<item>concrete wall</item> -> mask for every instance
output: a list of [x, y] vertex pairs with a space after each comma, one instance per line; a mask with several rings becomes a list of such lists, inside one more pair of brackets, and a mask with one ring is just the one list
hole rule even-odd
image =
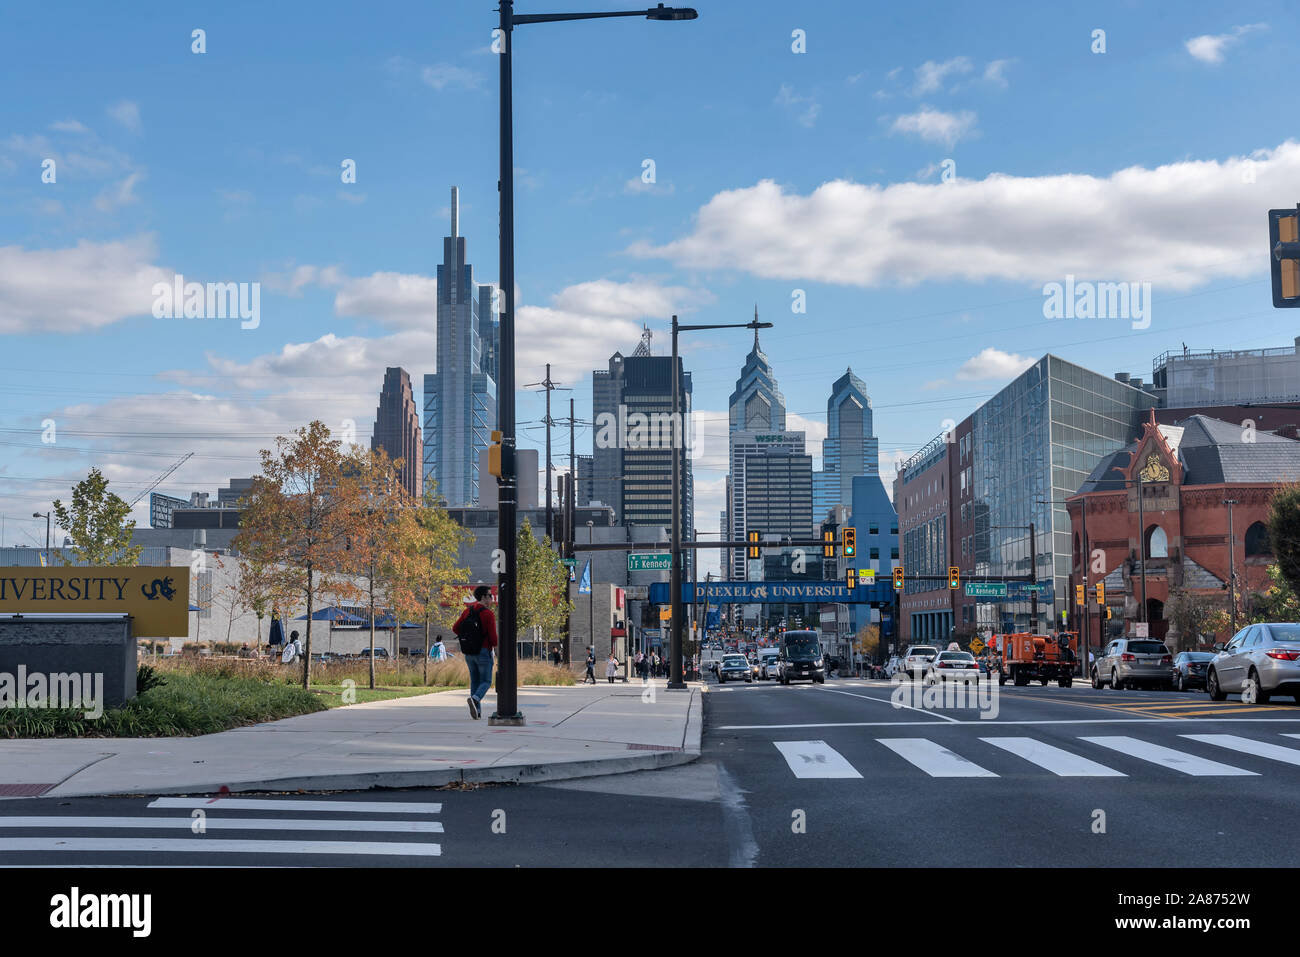
[[[48, 682], [55, 675], [102, 675], [102, 703], [105, 708], [120, 705], [136, 695], [136, 647], [126, 615], [50, 615], [0, 616], [0, 673], [17, 677], [20, 665], [28, 676], [42, 674]], [[17, 694], [22, 694], [28, 689], [16, 688]]]

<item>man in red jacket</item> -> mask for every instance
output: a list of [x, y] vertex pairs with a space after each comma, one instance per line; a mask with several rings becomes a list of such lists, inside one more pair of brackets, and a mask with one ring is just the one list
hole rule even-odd
[[467, 700], [470, 713], [475, 720], [481, 718], [481, 702], [491, 687], [494, 661], [494, 650], [497, 646], [498, 640], [494, 614], [483, 602], [491, 595], [491, 589], [485, 585], [479, 585], [474, 591], [474, 601], [466, 608], [453, 627], [453, 631], [459, 638], [469, 671], [471, 693]]

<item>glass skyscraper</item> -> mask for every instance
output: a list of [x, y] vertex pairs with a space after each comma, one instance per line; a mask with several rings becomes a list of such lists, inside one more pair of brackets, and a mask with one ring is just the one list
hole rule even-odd
[[451, 188], [451, 235], [444, 238], [444, 258], [437, 271], [437, 373], [424, 375], [423, 485], [436, 483], [438, 495], [450, 506], [473, 506], [479, 502], [479, 453], [490, 445], [491, 433], [496, 427], [496, 388], [499, 347], [499, 325], [493, 303], [494, 286], [475, 284], [472, 267], [466, 260], [465, 239], [458, 235], [458, 188]]
[[864, 381], [848, 370], [834, 383], [827, 405], [827, 436], [823, 442], [822, 469], [814, 474], [814, 517], [819, 521], [823, 520], [835, 504], [852, 505], [853, 479], [858, 476], [878, 474], [878, 441], [873, 432], [872, 410]]

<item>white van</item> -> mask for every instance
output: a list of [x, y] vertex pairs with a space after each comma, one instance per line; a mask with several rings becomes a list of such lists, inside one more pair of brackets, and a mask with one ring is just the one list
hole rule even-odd
[[759, 681], [777, 677], [776, 667], [779, 654], [779, 648], [761, 648], [757, 651], [758, 671]]

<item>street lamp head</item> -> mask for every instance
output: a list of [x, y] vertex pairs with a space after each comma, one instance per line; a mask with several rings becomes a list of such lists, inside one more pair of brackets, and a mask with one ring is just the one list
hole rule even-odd
[[648, 9], [646, 15], [647, 19], [663, 21], [684, 20], [693, 20], [698, 18], [698, 12], [692, 8], [682, 8], [666, 7], [661, 3], [654, 8]]

